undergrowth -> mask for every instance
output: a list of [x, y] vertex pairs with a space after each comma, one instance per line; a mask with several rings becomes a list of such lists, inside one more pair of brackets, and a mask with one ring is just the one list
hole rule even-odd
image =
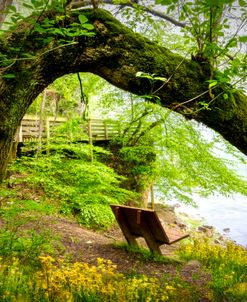
[[[12, 165], [11, 170], [13, 174], [10, 180], [10, 185], [13, 189], [17, 189], [23, 186], [30, 192], [38, 193], [39, 197], [39, 203], [55, 205], [61, 213], [74, 215], [80, 223], [87, 227], [100, 229], [105, 229], [112, 225], [114, 221], [114, 217], [109, 205], [110, 203], [121, 204], [125, 203], [129, 200], [134, 199], [137, 195], [130, 191], [120, 188], [120, 182], [123, 178], [115, 173], [114, 170], [95, 160], [91, 163], [90, 156], [90, 147], [86, 145], [79, 146], [69, 145], [50, 146], [52, 152], [49, 154], [40, 154], [34, 157], [21, 157]], [[103, 148], [96, 147], [97, 154], [106, 152]], [[23, 177], [19, 177], [20, 173]]]
[[[17, 160], [12, 166], [10, 179], [0, 187], [0, 301], [7, 302], [18, 302], [41, 301], [45, 302], [104, 301], [134, 302], [147, 301], [181, 301], [188, 302], [199, 301], [198, 293], [194, 287], [182, 281], [179, 277], [173, 278], [164, 274], [162, 278], [150, 277], [138, 274], [126, 275], [118, 273], [117, 268], [110, 262], [99, 259], [97, 265], [93, 266], [83, 263], [70, 263], [58, 259], [57, 250], [53, 247], [59, 243], [59, 238], [54, 238], [52, 233], [42, 231], [39, 227], [39, 216], [45, 216], [62, 214], [70, 217], [75, 216], [81, 224], [91, 228], [104, 229], [108, 228], [115, 219], [108, 204], [124, 203], [136, 197], [135, 193], [120, 188], [121, 177], [97, 160], [97, 155], [106, 151], [100, 148], [95, 149], [94, 161], [90, 155], [92, 150], [85, 146], [77, 146], [71, 145], [61, 146], [53, 146], [50, 150], [50, 154], [40, 154], [34, 157], [23, 157]], [[213, 277], [210, 285], [213, 295], [208, 297], [209, 301], [241, 302], [247, 300], [247, 260], [246, 249], [229, 243], [224, 246], [218, 245], [208, 241], [195, 241], [183, 246], [179, 252], [179, 256], [185, 261], [192, 259], [196, 259], [200, 261]], [[133, 248], [126, 245], [116, 246], [138, 255], [139, 261], [152, 261], [164, 264], [179, 265], [183, 263], [175, 258], [162, 257], [151, 253], [146, 250]]]
[[214, 295], [213, 301], [218, 301], [216, 302], [225, 301], [238, 302], [247, 301], [247, 255], [246, 248], [236, 245], [230, 242], [224, 246], [210, 242], [209, 240], [195, 240], [190, 244], [185, 245], [187, 246], [182, 246], [179, 253], [181, 257], [186, 260], [195, 259], [199, 260], [210, 272], [212, 276], [211, 288], [212, 288]]
[[198, 301], [198, 297], [191, 295], [191, 288], [184, 284], [183, 280], [171, 280], [164, 278], [148, 277], [144, 275], [134, 276], [126, 276], [117, 272], [116, 267], [110, 261], [99, 258], [96, 266], [78, 262], [74, 263], [67, 263], [63, 261], [56, 262], [51, 256], [39, 256], [40, 268], [31, 273], [26, 271], [17, 258], [13, 258], [11, 263], [7, 266], [1, 259], [0, 264], [0, 295], [3, 302], [16, 301], [27, 301], [60, 302], [64, 301], [71, 302], [78, 301], [83, 301], [87, 302], [92, 301], [114, 301], [122, 302], [133, 301], [131, 302], [171, 301], [175, 302], [180, 300], [186, 302]]

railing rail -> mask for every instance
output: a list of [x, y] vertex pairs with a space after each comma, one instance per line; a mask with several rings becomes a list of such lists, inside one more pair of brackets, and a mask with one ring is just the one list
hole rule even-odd
[[[18, 127], [15, 140], [18, 142], [35, 141], [44, 140], [44, 139], [48, 140], [53, 137], [53, 132], [54, 128], [61, 125], [68, 120], [65, 118], [60, 118], [48, 117], [44, 119], [40, 119], [39, 117], [26, 115], [22, 120], [20, 126]], [[91, 142], [96, 141], [107, 141], [111, 139], [119, 134], [119, 130], [116, 122], [112, 121], [95, 118], [91, 118], [86, 122], [82, 123], [81, 127], [82, 131], [86, 136], [82, 134], [82, 140]]]

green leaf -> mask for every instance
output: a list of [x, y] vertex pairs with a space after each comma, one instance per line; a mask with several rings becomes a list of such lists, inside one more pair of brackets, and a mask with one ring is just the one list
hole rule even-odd
[[143, 98], [148, 100], [152, 100], [153, 97], [150, 95], [143, 95], [140, 97], [144, 97]]
[[15, 6], [14, 5], [10, 5], [9, 7], [8, 5], [8, 9], [11, 11], [16, 12], [17, 11]]
[[82, 23], [82, 27], [89, 30], [93, 30], [94, 28], [95, 27], [91, 24], [87, 23], [83, 24]]
[[11, 51], [15, 52], [19, 52], [21, 49], [22, 48], [16, 47], [10, 47]]
[[76, 37], [76, 36], [80, 35], [80, 32], [78, 31], [67, 31], [66, 34], [66, 36], [72, 37]]
[[84, 36], [82, 35], [87, 36], [93, 36], [96, 34], [94, 32], [90, 32], [86, 30], [82, 30], [80, 31], [79, 32], [80, 36]]
[[166, 82], [168, 81], [168, 79], [164, 77], [154, 77], [154, 80]]
[[[156, 0], [155, 3], [158, 4], [166, 5], [170, 5], [174, 2], [171, 0]], [[173, 1], [176, 2], [178, 1]]]
[[224, 93], [223, 96], [223, 97], [226, 101], [228, 98], [228, 94]]
[[246, 7], [246, 1], [242, 0], [238, 0], [239, 5], [242, 7]]
[[136, 75], [136, 77], [141, 78], [145, 78], [151, 80], [153, 80], [153, 77], [150, 75], [146, 73], [142, 72], [137, 72]]
[[231, 40], [229, 41], [227, 46], [231, 48], [232, 47], [236, 47], [237, 45], [237, 39], [235, 38], [231, 38], [233, 39], [229, 39]]
[[209, 83], [209, 88], [211, 88], [217, 85], [218, 81], [216, 80], [212, 80], [208, 81]]
[[37, 58], [35, 56], [29, 53], [23, 53], [22, 55], [23, 57], [32, 59]]
[[224, 32], [220, 31], [218, 32], [218, 36], [224, 37], [222, 36], [224, 36]]
[[86, 33], [86, 31], [82, 34], [89, 37], [95, 36], [95, 33], [93, 32], [89, 32], [87, 31]]
[[241, 42], [246, 43], [247, 41], [247, 36], [240, 36], [239, 38], [239, 42]]
[[26, 3], [23, 3], [23, 6], [29, 9], [35, 9], [32, 7], [34, 6]]
[[70, 27], [76, 27], [80, 26], [80, 24], [76, 22], [74, 22], [70, 24]]
[[7, 74], [0, 77], [4, 78], [11, 79], [16, 77], [15, 74]]
[[81, 24], [87, 23], [88, 22], [88, 18], [84, 15], [79, 15], [78, 17]]

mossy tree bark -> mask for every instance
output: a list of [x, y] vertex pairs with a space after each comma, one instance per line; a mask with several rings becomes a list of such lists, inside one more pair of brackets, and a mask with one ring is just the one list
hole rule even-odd
[[[96, 33], [94, 37], [79, 36], [75, 38], [74, 43], [65, 47], [57, 46], [55, 36], [49, 44], [44, 44], [47, 34], [39, 34], [33, 30], [33, 26], [30, 22], [24, 21], [13, 31], [2, 37], [0, 43], [0, 55], [13, 59], [8, 66], [2, 66], [0, 75], [14, 74], [16, 78], [0, 78], [0, 180], [2, 180], [6, 169], [7, 160], [14, 134], [27, 109], [34, 99], [51, 83], [57, 78], [69, 73], [84, 72], [91, 72], [102, 77], [115, 86], [138, 95], [154, 94], [159, 97], [162, 105], [185, 116], [190, 119], [194, 119], [205, 124], [218, 132], [227, 140], [247, 155], [247, 97], [240, 92], [231, 93], [230, 97], [226, 100], [222, 97], [224, 92], [220, 87], [213, 90], [215, 101], [210, 98], [207, 81], [209, 76], [208, 64], [199, 63], [182, 57], [173, 53], [167, 49], [159, 46], [124, 26], [109, 13], [103, 10], [96, 10], [88, 9], [81, 11], [94, 25]], [[168, 83], [157, 82], [152, 86], [148, 80], [135, 77], [138, 71], [157, 75], [169, 79]], [[57, 14], [52, 11], [46, 11], [39, 20], [41, 23], [43, 18], [55, 19]], [[66, 21], [67, 25], [75, 21], [78, 16], [71, 15]], [[20, 59], [23, 53], [29, 53], [34, 57], [24, 60]], [[210, 110], [205, 110], [201, 102], [210, 103]]]

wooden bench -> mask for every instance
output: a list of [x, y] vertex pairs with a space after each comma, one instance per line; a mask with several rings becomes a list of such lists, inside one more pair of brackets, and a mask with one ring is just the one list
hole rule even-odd
[[126, 239], [129, 244], [135, 246], [139, 246], [136, 238], [140, 237], [144, 238], [151, 252], [160, 254], [162, 255], [160, 248], [161, 245], [165, 244], [169, 245], [185, 238], [189, 236], [189, 234], [183, 234], [174, 229], [169, 229], [163, 226], [157, 214], [154, 210], [131, 207], [119, 205], [110, 205], [112, 210], [121, 229]]

